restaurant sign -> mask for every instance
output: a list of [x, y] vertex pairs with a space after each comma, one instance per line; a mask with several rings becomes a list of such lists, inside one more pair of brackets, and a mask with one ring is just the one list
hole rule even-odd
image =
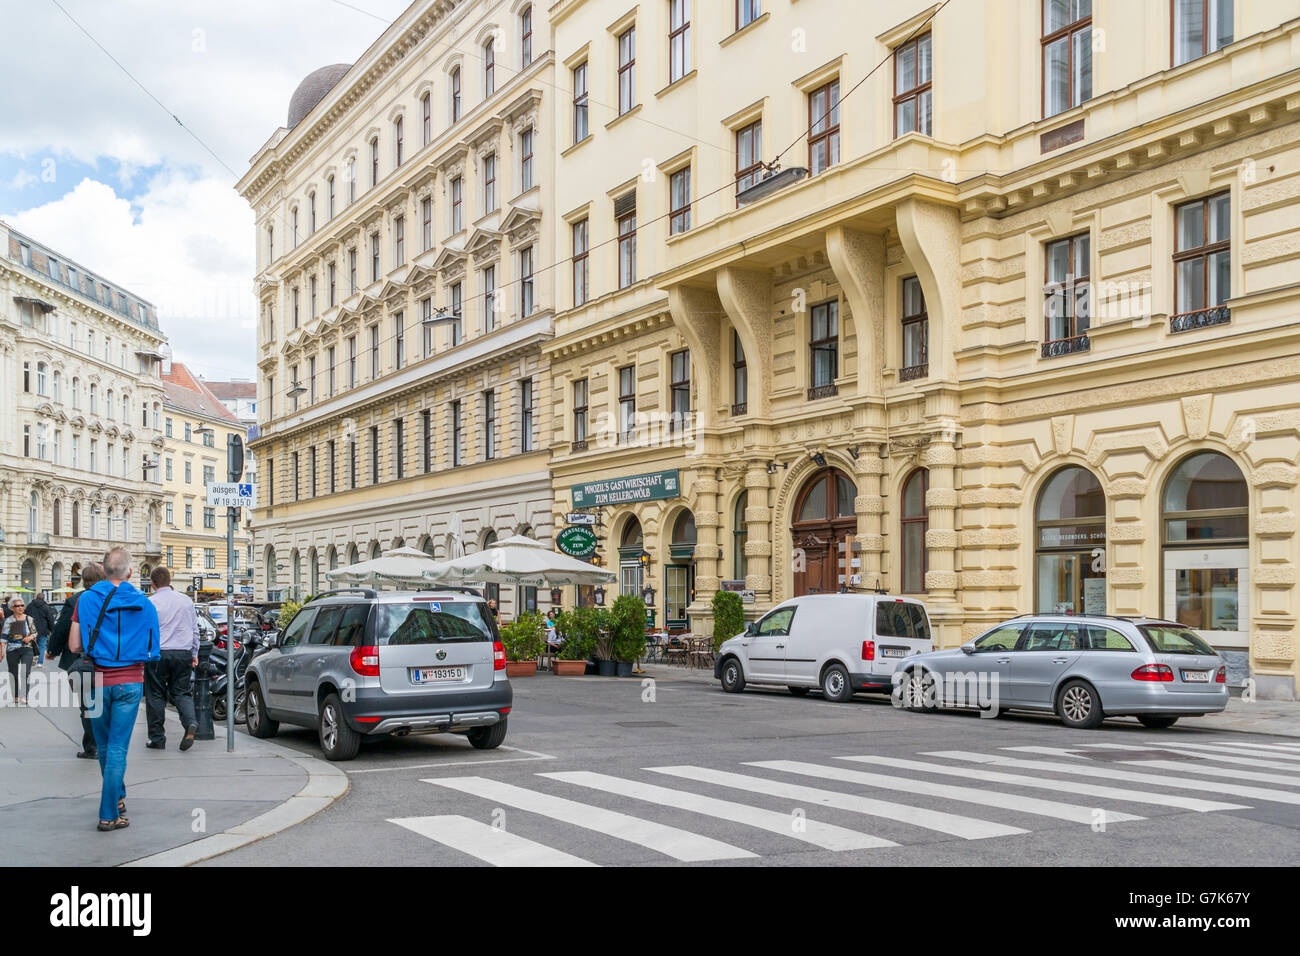
[[597, 540], [595, 535], [589, 528], [580, 526], [570, 526], [560, 531], [556, 537], [556, 543], [560, 551], [573, 557], [584, 558], [593, 554], [596, 549]]
[[669, 470], [575, 485], [571, 486], [572, 504], [573, 508], [583, 508], [646, 501], [670, 499], [680, 497], [680, 480], [678, 470]]

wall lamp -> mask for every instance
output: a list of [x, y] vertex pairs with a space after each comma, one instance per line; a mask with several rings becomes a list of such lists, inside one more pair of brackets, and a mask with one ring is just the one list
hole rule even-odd
[[819, 467], [825, 467], [827, 464], [827, 460], [825, 456], [821, 451], [811, 453], [811, 460]]

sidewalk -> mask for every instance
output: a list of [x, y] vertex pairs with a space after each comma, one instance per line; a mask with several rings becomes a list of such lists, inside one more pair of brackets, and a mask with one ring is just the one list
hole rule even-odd
[[227, 753], [224, 723], [218, 726], [215, 741], [199, 741], [185, 754], [176, 749], [183, 734], [174, 710], [168, 709], [167, 750], [148, 750], [143, 704], [131, 740], [126, 779], [129, 828], [107, 833], [96, 831], [101, 777], [97, 761], [76, 758], [82, 736], [77, 709], [0, 706], [0, 865], [91, 866], [138, 865], [186, 865], [286, 829], [328, 806], [348, 789], [347, 776], [333, 765], [237, 732], [235, 753]]
[[[1233, 696], [1224, 712], [1199, 718], [1182, 718], [1176, 728], [1190, 728], [1213, 732], [1238, 732], [1300, 737], [1300, 701], [1246, 701]], [[680, 680], [718, 685], [710, 668], [691, 668], [679, 665], [642, 663], [644, 673], [636, 676], [642, 679], [646, 677], [665, 681]]]

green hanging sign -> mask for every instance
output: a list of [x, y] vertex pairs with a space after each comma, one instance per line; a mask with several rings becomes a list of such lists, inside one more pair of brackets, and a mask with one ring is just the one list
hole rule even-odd
[[569, 556], [580, 558], [588, 557], [595, 553], [597, 541], [596, 536], [590, 528], [582, 526], [571, 526], [563, 529], [556, 535], [556, 544], [560, 551]]

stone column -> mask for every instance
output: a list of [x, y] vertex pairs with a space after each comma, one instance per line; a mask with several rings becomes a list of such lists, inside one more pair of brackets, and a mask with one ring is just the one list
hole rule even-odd
[[[695, 551], [695, 597], [688, 609], [693, 631], [699, 635], [712, 634], [712, 598], [719, 588], [718, 532], [720, 521], [717, 504], [719, 484], [710, 471], [706, 476], [698, 474], [692, 483], [692, 505], [697, 535]], [[666, 563], [669, 559], [668, 550], [671, 529], [666, 526], [663, 530], [663, 550], [661, 556]]]
[[861, 576], [861, 587], [874, 588], [878, 579], [883, 583], [882, 558], [884, 547], [883, 525], [885, 504], [881, 491], [886, 464], [879, 456], [879, 444], [861, 444], [859, 450], [859, 457], [854, 466], [854, 477], [858, 492], [855, 502], [855, 512], [857, 516], [856, 553], [848, 557], [861, 559], [861, 566], [857, 571]]
[[925, 580], [929, 601], [941, 605], [956, 605], [957, 595], [955, 508], [957, 503], [955, 484], [956, 453], [951, 436], [940, 434], [933, 437], [920, 456], [921, 463], [928, 469], [929, 487], [926, 498], [928, 521], [926, 540], [928, 567]]
[[772, 527], [772, 513], [770, 505], [770, 492], [771, 480], [764, 462], [757, 461], [748, 463], [744, 483], [748, 496], [744, 517], [747, 534], [744, 548], [746, 559], [746, 587], [755, 591], [755, 607], [770, 607], [773, 601], [772, 557], [774, 543], [782, 532]]

